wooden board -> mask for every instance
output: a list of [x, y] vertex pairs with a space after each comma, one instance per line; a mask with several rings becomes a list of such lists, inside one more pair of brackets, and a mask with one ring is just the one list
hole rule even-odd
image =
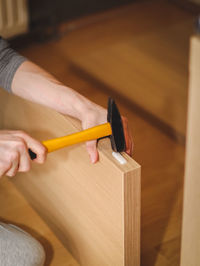
[[30, 234], [40, 242], [44, 248], [46, 257], [44, 266], [80, 266], [77, 262], [69, 252], [62, 244], [48, 226], [28, 203], [21, 193], [16, 189], [15, 185], [10, 182], [10, 178], [4, 178], [0, 179], [0, 221], [13, 224], [18, 226]]
[[[100, 157], [100, 162], [94, 165], [90, 163], [84, 144], [73, 146], [48, 155], [48, 160], [43, 166], [39, 165], [33, 165], [32, 170], [26, 174], [19, 174], [14, 182], [18, 188], [22, 192], [32, 205], [50, 226], [57, 235], [71, 252], [81, 265], [90, 266], [122, 266], [140, 265], [140, 166], [132, 159], [125, 154], [122, 155], [127, 159], [127, 164], [122, 166], [112, 157], [109, 140], [104, 140], [99, 143]], [[80, 125], [76, 121], [41, 106], [27, 102], [0, 90], [0, 102], [8, 102], [4, 108], [3, 123], [5, 128], [14, 129], [22, 129], [29, 133], [37, 139], [42, 140], [71, 133], [80, 129]]]
[[84, 27], [70, 33], [65, 36], [66, 42], [65, 46], [60, 45], [59, 50], [68, 57], [74, 67], [88, 77], [104, 85], [104, 87], [118, 94], [129, 102], [130, 105], [139, 107], [139, 109], [145, 113], [147, 118], [155, 122], [170, 134], [177, 138], [183, 139], [185, 135], [187, 102], [188, 67], [189, 38], [193, 32], [194, 15], [187, 12], [166, 1], [147, 1], [132, 4], [123, 9], [121, 13], [117, 12], [102, 22], [88, 24]]
[[181, 265], [182, 266], [196, 266], [200, 265], [200, 259], [199, 255], [200, 247], [200, 232], [199, 234], [200, 216], [199, 208], [200, 204], [200, 180], [199, 176], [200, 170], [200, 120], [199, 116], [200, 112], [200, 37], [194, 37], [191, 39], [190, 62], [190, 71], [189, 94], [188, 119], [187, 132], [186, 159], [185, 175], [184, 194], [183, 222], [182, 235]]

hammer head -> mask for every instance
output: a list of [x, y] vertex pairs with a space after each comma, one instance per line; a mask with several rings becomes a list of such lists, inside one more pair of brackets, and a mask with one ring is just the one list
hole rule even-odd
[[113, 99], [111, 98], [109, 98], [108, 103], [108, 112], [107, 119], [111, 126], [112, 130], [112, 135], [110, 136], [112, 148], [115, 152], [120, 152], [125, 151], [126, 148], [125, 139], [122, 121], [121, 116], [117, 107]]

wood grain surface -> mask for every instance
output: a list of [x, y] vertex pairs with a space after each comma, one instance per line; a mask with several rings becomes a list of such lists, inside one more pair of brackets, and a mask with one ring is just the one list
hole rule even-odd
[[200, 249], [200, 232], [199, 234], [200, 216], [199, 208], [200, 200], [200, 180], [199, 176], [200, 170], [200, 160], [199, 162], [200, 154], [200, 120], [199, 116], [200, 112], [200, 36], [191, 38], [190, 61], [190, 72], [189, 93], [188, 116], [187, 134], [186, 157], [185, 177], [184, 190], [183, 224], [182, 231], [182, 238], [181, 261], [181, 266], [196, 266], [200, 265], [200, 259], [199, 255]]
[[13, 224], [21, 228], [30, 234], [40, 242], [44, 248], [46, 257], [45, 261], [44, 266], [80, 266], [67, 249], [63, 245], [49, 227], [42, 219], [33, 208], [29, 205], [24, 197], [16, 188], [14, 184], [10, 182], [10, 178], [3, 177], [0, 181], [0, 221]]
[[[155, 124], [162, 128], [178, 139], [185, 136], [187, 101], [189, 37], [193, 34], [194, 15], [174, 5], [168, 1], [146, 1], [134, 3], [124, 8], [114, 16], [111, 10], [111, 18], [99, 22], [88, 24], [87, 26], [68, 33], [65, 37], [67, 41], [65, 46], [60, 45], [60, 52], [66, 55], [76, 69], [119, 95], [128, 101], [129, 105], [136, 106], [147, 115], [147, 119], [157, 122]], [[71, 25], [76, 27], [76, 23]], [[81, 42], [81, 48], [78, 46]]]
[[[113, 266], [130, 265], [138, 266], [140, 263], [140, 166], [132, 159], [125, 154], [123, 154], [127, 161], [126, 165], [121, 165], [112, 157], [110, 144], [108, 139], [99, 142], [100, 160], [95, 166], [91, 164], [85, 149], [84, 144], [74, 146], [49, 154], [47, 161], [44, 165], [34, 165], [29, 173], [25, 174], [20, 174], [14, 182], [17, 187], [48, 224], [81, 265], [90, 266], [101, 266], [106, 265]], [[81, 129], [79, 123], [71, 118], [65, 117], [47, 108], [25, 101], [14, 96], [1, 91], [0, 99], [7, 103], [4, 109], [3, 123], [6, 129], [20, 129], [24, 130], [39, 140], [43, 140], [71, 133]]]

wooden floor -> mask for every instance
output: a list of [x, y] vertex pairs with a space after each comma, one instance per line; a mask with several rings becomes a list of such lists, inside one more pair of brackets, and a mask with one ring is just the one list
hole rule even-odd
[[[97, 80], [127, 99], [131, 103], [137, 104], [141, 108], [150, 114], [162, 124], [177, 135], [185, 136], [187, 100], [188, 72], [189, 37], [193, 34], [194, 22], [195, 16], [187, 12], [165, 0], [163, 1], [156, 1], [136, 2], [115, 12], [108, 12], [99, 17], [100, 22], [97, 21], [77, 30], [67, 34], [64, 38], [66, 41], [66, 47], [60, 46], [60, 50], [73, 64], [77, 68], [91, 77]], [[79, 26], [78, 22], [74, 27]]]
[[[122, 113], [128, 117], [134, 140], [135, 147], [134, 152], [134, 159], [142, 165], [142, 243], [141, 247], [142, 251], [142, 266], [179, 266], [179, 261], [181, 224], [182, 198], [183, 177], [184, 167], [184, 147], [178, 144], [158, 129], [152, 126], [150, 122], [144, 119], [127, 106], [127, 103], [121, 98], [116, 96], [117, 102]], [[51, 41], [43, 44], [35, 43], [21, 50], [23, 54], [58, 77], [62, 81], [97, 103], [106, 106], [108, 97], [110, 94], [115, 97], [114, 92], [106, 92], [106, 87], [103, 88], [93, 81], [78, 75], [71, 67], [69, 59], [65, 51], [70, 45], [73, 46], [75, 42], [70, 34], [58, 40]], [[29, 228], [28, 231], [36, 231], [35, 236], [40, 239], [43, 239], [41, 243], [47, 243], [48, 262], [54, 256], [50, 265], [77, 265], [70, 256], [67, 251], [35, 212], [31, 208], [22, 196], [16, 190], [10, 182], [5, 178], [0, 183], [0, 215], [3, 219], [22, 224], [24, 226]], [[76, 49], [82, 51], [82, 47], [80, 43], [76, 43]], [[148, 80], [142, 80], [148, 87]], [[182, 82], [185, 82], [185, 77], [183, 76]]]

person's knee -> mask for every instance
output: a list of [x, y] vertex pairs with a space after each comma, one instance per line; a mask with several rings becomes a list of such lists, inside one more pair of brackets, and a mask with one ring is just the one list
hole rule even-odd
[[11, 225], [4, 224], [0, 224], [0, 250], [0, 254], [2, 265], [0, 261], [0, 266], [9, 266], [14, 265], [19, 266], [17, 265], [24, 266], [43, 266], [45, 259], [45, 253], [43, 248], [41, 244], [35, 239], [27, 233], [15, 226]]

